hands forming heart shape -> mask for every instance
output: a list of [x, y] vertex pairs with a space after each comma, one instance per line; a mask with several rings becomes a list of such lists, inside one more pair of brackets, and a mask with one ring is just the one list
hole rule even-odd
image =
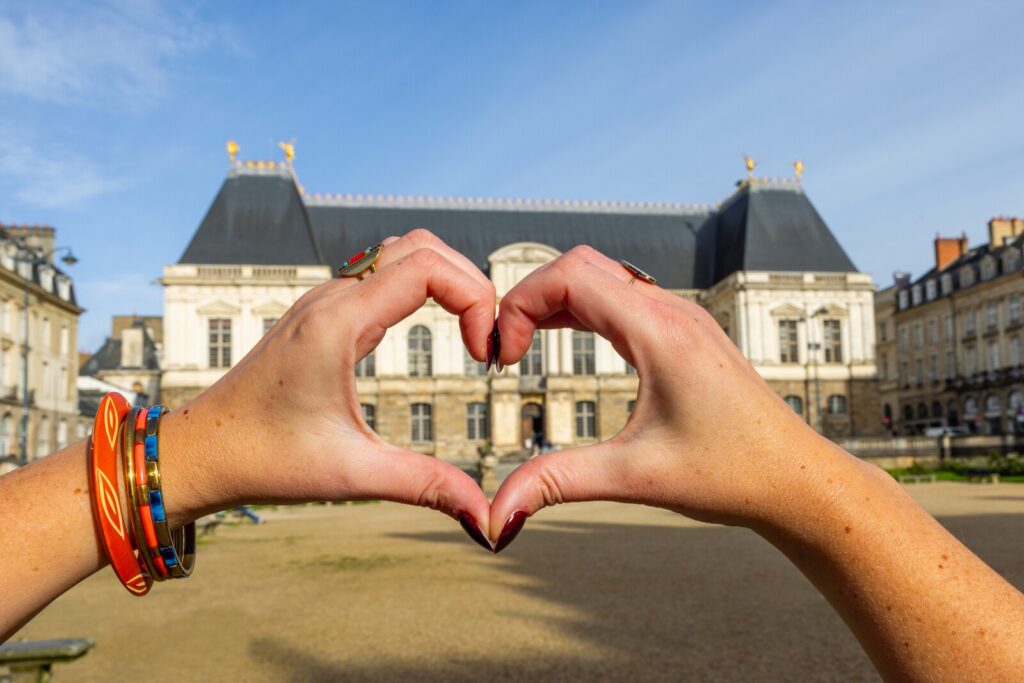
[[[496, 319], [501, 339], [500, 360], [508, 366], [525, 354], [536, 328], [572, 327], [602, 334], [637, 371], [640, 381], [637, 406], [624, 429], [605, 443], [535, 457], [509, 476], [490, 504], [474, 480], [448, 463], [387, 443], [365, 424], [356, 392], [354, 365], [380, 343], [387, 329], [422, 307], [429, 297], [458, 318], [466, 349], [476, 360], [485, 361], [495, 318], [496, 288], [469, 260], [423, 229], [399, 238], [388, 238], [377, 262], [378, 272], [365, 279], [334, 279], [306, 293], [243, 360], [207, 392], [165, 419], [167, 449], [182, 455], [166, 465], [167, 499], [178, 502], [181, 521], [245, 502], [290, 503], [313, 500], [383, 499], [435, 508], [457, 519], [473, 539], [495, 553], [508, 545], [531, 514], [556, 503], [602, 499], [656, 505], [709, 521], [752, 524], [779, 508], [787, 489], [776, 483], [797, 465], [789, 456], [792, 437], [817, 438], [767, 386], [704, 308], [648, 283], [630, 284], [631, 274], [618, 263], [588, 247], [575, 248], [530, 275], [504, 296]], [[746, 469], [753, 459], [761, 476], [735, 479], [731, 473]]]

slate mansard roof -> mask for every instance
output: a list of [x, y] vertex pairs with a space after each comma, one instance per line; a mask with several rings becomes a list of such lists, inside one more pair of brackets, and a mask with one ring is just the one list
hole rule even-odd
[[802, 190], [798, 182], [755, 179], [742, 185], [721, 207], [668, 204], [449, 199], [301, 194], [289, 167], [251, 170], [238, 162], [229, 175], [179, 262], [184, 264], [337, 265], [352, 254], [391, 235], [399, 235], [418, 227], [426, 227], [487, 272], [489, 254], [515, 242], [537, 242], [565, 251], [579, 244], [588, 244], [610, 256], [630, 260], [656, 276], [667, 289], [704, 289], [737, 270], [851, 272], [857, 270]]

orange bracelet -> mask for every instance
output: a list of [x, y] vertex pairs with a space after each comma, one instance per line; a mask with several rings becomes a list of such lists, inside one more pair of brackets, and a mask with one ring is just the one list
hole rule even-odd
[[91, 494], [94, 518], [104, 550], [117, 576], [129, 592], [138, 596], [146, 595], [152, 584], [152, 578], [136, 556], [124, 515], [118, 480], [119, 431], [130, 408], [126, 399], [120, 394], [112, 392], [105, 395], [99, 405], [95, 419], [89, 454], [89, 467], [92, 481]]

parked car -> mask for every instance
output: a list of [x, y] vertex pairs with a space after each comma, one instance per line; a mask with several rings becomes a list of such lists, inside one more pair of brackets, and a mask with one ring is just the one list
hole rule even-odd
[[932, 437], [937, 438], [945, 436], [961, 436], [968, 435], [969, 431], [965, 427], [959, 426], [944, 426], [942, 427], [931, 427], [926, 429], [924, 433], [925, 437]]

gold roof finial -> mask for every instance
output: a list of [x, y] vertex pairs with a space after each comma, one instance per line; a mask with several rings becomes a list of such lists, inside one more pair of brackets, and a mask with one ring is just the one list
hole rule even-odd
[[804, 172], [805, 167], [803, 162], [801, 160], [797, 160], [792, 163], [794, 168], [797, 181], [800, 181]]
[[294, 140], [287, 142], [278, 142], [279, 147], [283, 150], [287, 163], [292, 164], [294, 157]]
[[752, 179], [753, 177], [754, 170], [756, 166], [756, 162], [750, 157], [744, 154], [744, 160], [746, 169], [748, 173], [748, 178]]
[[226, 148], [231, 162], [234, 162], [239, 151], [239, 145], [235, 140], [231, 139], [226, 143]]

